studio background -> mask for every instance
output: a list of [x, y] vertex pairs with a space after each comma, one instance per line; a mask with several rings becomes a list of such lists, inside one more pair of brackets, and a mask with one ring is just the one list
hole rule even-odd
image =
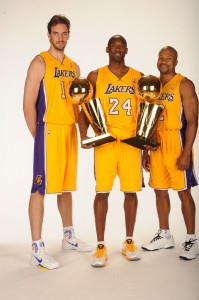
[[[152, 74], [158, 76], [159, 72], [156, 67], [158, 52], [161, 48], [168, 45], [173, 46], [179, 53], [179, 62], [176, 70], [193, 81], [199, 95], [199, 65], [198, 61], [199, 45], [198, 19], [199, 5], [198, 0], [178, 0], [126, 1], [110, 0], [92, 1], [36, 0], [32, 1], [18, 0], [0, 0], [0, 18], [1, 54], [0, 58], [1, 96], [1, 114], [0, 181], [1, 188], [0, 205], [0, 245], [12, 243], [26, 244], [29, 248], [31, 241], [28, 214], [28, 206], [32, 177], [33, 141], [25, 122], [22, 108], [24, 83], [27, 70], [31, 60], [41, 51], [49, 49], [49, 42], [47, 36], [47, 23], [54, 14], [63, 14], [71, 20], [71, 33], [65, 53], [80, 65], [82, 77], [86, 77], [90, 71], [102, 66], [108, 64], [108, 56], [105, 51], [108, 39], [113, 35], [120, 34], [127, 39], [129, 52], [126, 56], [126, 64], [146, 74]], [[73, 195], [74, 202], [73, 209], [75, 230], [81, 238], [94, 245], [96, 241], [93, 208], [93, 201], [95, 194], [95, 184], [93, 172], [93, 150], [84, 150], [79, 147], [78, 184], [78, 190]], [[156, 212], [154, 192], [148, 185], [148, 174], [144, 172], [145, 183], [146, 187], [138, 195], [139, 203], [134, 238], [139, 246], [153, 237], [158, 228], [158, 221]], [[109, 199], [109, 207], [105, 239], [110, 244], [116, 244], [120, 246], [125, 236], [125, 228], [123, 208], [123, 195], [119, 190], [118, 178], [116, 179], [114, 187]], [[47, 244], [56, 241], [58, 246], [62, 238], [62, 227], [56, 204], [56, 195], [47, 195], [45, 202], [45, 211], [43, 231], [43, 237]], [[179, 247], [184, 238], [186, 232], [177, 193], [170, 191], [171, 203], [170, 228]], [[195, 144], [195, 168], [199, 178], [198, 135]], [[191, 191], [199, 210], [198, 196], [199, 190], [197, 186]], [[197, 210], [196, 219], [196, 232], [199, 236], [199, 223]]]

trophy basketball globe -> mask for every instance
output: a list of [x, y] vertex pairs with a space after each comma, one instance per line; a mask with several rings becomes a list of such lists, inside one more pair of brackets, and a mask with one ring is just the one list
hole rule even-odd
[[82, 77], [76, 77], [67, 87], [67, 97], [72, 104], [81, 105], [94, 131], [96, 136], [82, 141], [82, 144], [87, 145], [93, 144], [93, 146], [97, 146], [116, 140], [108, 132], [106, 125], [104, 114], [101, 103], [99, 98], [92, 99], [93, 95], [93, 87], [91, 83], [86, 79]]
[[137, 94], [138, 98], [142, 100], [139, 106], [138, 117], [137, 121], [136, 136], [134, 137], [123, 140], [121, 141], [140, 149], [144, 150], [145, 146], [158, 147], [160, 143], [152, 139], [155, 132], [157, 125], [158, 119], [159, 119], [164, 108], [163, 105], [159, 105], [152, 102], [159, 97], [161, 90], [161, 84], [160, 80], [156, 77], [152, 75], [143, 75], [138, 82]]

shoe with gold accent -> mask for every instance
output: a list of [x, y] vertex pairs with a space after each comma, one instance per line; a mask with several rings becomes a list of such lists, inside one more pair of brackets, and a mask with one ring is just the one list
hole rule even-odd
[[43, 241], [39, 241], [39, 243], [34, 242], [32, 245], [32, 252], [31, 257], [30, 264], [38, 267], [41, 269], [49, 269], [49, 270], [58, 268], [60, 265], [56, 260], [47, 253], [45, 249], [44, 243]]
[[104, 267], [106, 265], [106, 261], [108, 260], [107, 250], [106, 246], [102, 244], [98, 244], [98, 246], [97, 246], [93, 255], [92, 261], [91, 265], [94, 267]]
[[133, 240], [131, 239], [127, 239], [127, 240], [123, 242], [123, 246], [122, 251], [121, 250], [122, 255], [126, 256], [127, 259], [131, 261], [138, 260], [140, 259], [140, 256], [138, 251], [138, 247], [135, 245]]

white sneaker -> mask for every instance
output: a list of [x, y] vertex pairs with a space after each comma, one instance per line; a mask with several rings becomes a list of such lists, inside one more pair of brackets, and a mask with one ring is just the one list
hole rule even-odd
[[135, 245], [133, 240], [131, 239], [127, 239], [127, 240], [123, 242], [123, 246], [122, 251], [121, 250], [122, 255], [126, 256], [127, 259], [132, 261], [135, 260], [139, 260], [140, 258], [139, 252], [138, 251], [138, 247]]
[[59, 267], [61, 265], [55, 260], [46, 252], [45, 247], [43, 242], [42, 241], [42, 245], [39, 246], [35, 243], [33, 243], [32, 248], [33, 246], [33, 251], [32, 251], [30, 263], [35, 266], [36, 266], [47, 269], [54, 269]]
[[142, 249], [150, 251], [153, 251], [161, 249], [169, 249], [174, 247], [174, 240], [172, 235], [168, 236], [162, 236], [161, 233], [163, 231], [159, 230], [156, 234], [154, 238], [148, 244], [144, 244], [142, 247]]
[[96, 248], [95, 253], [93, 255], [92, 261], [91, 265], [94, 267], [104, 267], [106, 264], [106, 262], [108, 259], [107, 249], [105, 245], [101, 244], [99, 244]]
[[182, 259], [187, 260], [191, 260], [196, 258], [199, 253], [199, 250], [198, 245], [196, 241], [198, 240], [196, 239], [191, 239], [193, 238], [189, 239], [189, 241], [185, 241], [182, 245], [183, 246], [182, 248], [182, 252], [180, 256], [178, 256]]
[[93, 250], [93, 248], [86, 243], [75, 237], [73, 237], [69, 239], [64, 238], [62, 241], [62, 250], [76, 250], [80, 252], [89, 252]]

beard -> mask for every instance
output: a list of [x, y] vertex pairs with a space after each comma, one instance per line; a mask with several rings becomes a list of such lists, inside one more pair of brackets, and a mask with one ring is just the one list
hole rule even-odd
[[62, 42], [61, 43], [59, 42], [56, 43], [51, 40], [50, 41], [54, 49], [58, 51], [63, 51], [65, 49], [66, 45], [66, 43]]
[[157, 66], [159, 71], [164, 74], [165, 73], [167, 73], [169, 69], [168, 66], [163, 65], [159, 65]]

